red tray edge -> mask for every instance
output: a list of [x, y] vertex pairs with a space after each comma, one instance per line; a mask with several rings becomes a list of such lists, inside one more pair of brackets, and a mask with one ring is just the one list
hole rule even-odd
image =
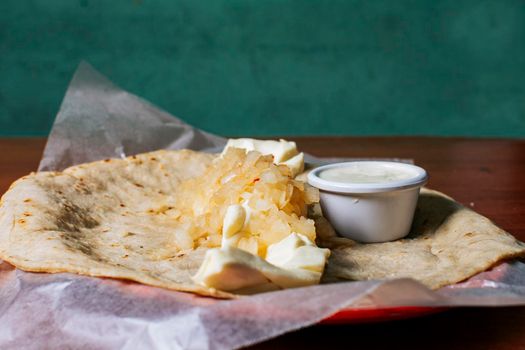
[[398, 307], [376, 308], [350, 308], [342, 310], [333, 315], [322, 320], [319, 324], [325, 325], [344, 324], [369, 323], [406, 319], [438, 313], [450, 309], [446, 307], [428, 307], [406, 306], [402, 306]]

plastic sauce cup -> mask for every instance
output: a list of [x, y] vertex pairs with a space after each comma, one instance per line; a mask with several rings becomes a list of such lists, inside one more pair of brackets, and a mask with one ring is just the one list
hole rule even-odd
[[428, 180], [427, 172], [422, 168], [414, 165], [396, 162], [380, 161], [354, 161], [327, 165], [316, 168], [307, 175], [309, 184], [320, 189], [320, 202], [324, 215], [330, 222], [339, 234], [356, 241], [368, 243], [390, 241], [402, 238], [409, 233], [418, 199], [420, 189]]

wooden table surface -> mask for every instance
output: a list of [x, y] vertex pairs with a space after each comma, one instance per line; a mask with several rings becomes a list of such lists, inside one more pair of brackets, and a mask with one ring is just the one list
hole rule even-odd
[[[288, 138], [297, 141], [299, 148], [314, 155], [336, 157], [353, 157], [412, 158], [416, 164], [426, 168], [430, 175], [428, 186], [446, 193], [465, 205], [492, 219], [499, 226], [525, 242], [525, 140], [474, 139], [422, 137], [373, 137], [359, 138], [310, 137], [306, 138]], [[315, 326], [285, 335], [255, 346], [256, 349], [274, 349], [278, 348], [293, 349], [342, 347], [356, 349], [381, 349], [389, 347], [412, 349], [525, 349], [525, 307], [507, 308], [461, 308], [415, 319], [361, 325]], [[36, 169], [45, 143], [45, 139], [0, 139], [0, 193], [4, 192], [14, 180]]]

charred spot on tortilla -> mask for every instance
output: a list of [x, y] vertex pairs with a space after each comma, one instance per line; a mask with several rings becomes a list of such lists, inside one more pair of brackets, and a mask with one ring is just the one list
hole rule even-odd
[[77, 232], [72, 232], [64, 233], [60, 234], [61, 239], [63, 244], [69, 249], [74, 252], [79, 251], [85, 255], [95, 260], [100, 262], [105, 261], [99, 254], [97, 254], [93, 244], [90, 244], [90, 240], [85, 233], [79, 231]]
[[60, 206], [55, 220], [56, 226], [60, 231], [75, 232], [79, 232], [83, 229], [92, 229], [100, 225], [98, 221], [89, 214], [89, 209], [82, 208], [75, 204], [69, 201], [65, 200]]
[[88, 231], [100, 225], [100, 223], [90, 215], [88, 210], [81, 208], [73, 203], [66, 201], [59, 208], [59, 212], [57, 213], [55, 223], [58, 231], [64, 232], [60, 236], [64, 245], [73, 251], [77, 250], [88, 256], [93, 258], [98, 261], [102, 261], [106, 260], [96, 253], [96, 242], [92, 241], [93, 231]]

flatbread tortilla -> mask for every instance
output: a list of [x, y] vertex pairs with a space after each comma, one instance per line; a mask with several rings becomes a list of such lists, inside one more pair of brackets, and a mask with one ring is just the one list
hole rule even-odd
[[122, 159], [113, 159], [75, 166], [60, 172], [41, 172], [31, 174], [16, 181], [2, 198], [0, 209], [0, 257], [23, 270], [39, 272], [69, 272], [87, 275], [127, 279], [155, 286], [217, 297], [231, 297], [232, 295], [197, 285], [190, 279], [202, 262], [205, 249], [185, 250], [179, 249], [173, 233], [180, 228], [170, 216], [161, 214], [174, 206], [177, 199], [174, 195], [180, 182], [203, 173], [214, 157], [209, 154], [184, 150], [180, 151], [159, 151]]
[[[231, 294], [199, 286], [191, 279], [201, 264], [206, 247], [197, 245], [197, 249], [182, 249], [186, 244], [177, 233], [185, 230], [173, 218], [181, 201], [180, 185], [183, 181], [201, 176], [212, 162], [214, 155], [186, 150], [178, 151], [160, 151], [142, 154], [124, 159], [113, 159], [75, 166], [60, 172], [46, 172], [34, 173], [17, 180], [2, 198], [0, 205], [0, 257], [23, 270], [41, 272], [69, 272], [92, 276], [128, 279], [153, 286], [217, 297], [232, 298]], [[500, 260], [522, 255], [525, 250], [524, 246], [485, 218], [467, 209], [440, 193], [424, 190], [420, 199], [412, 232], [409, 238], [395, 242], [376, 244], [360, 244], [336, 236], [324, 218], [317, 217], [318, 244], [332, 249], [332, 254], [325, 273], [324, 282], [411, 277], [433, 288], [457, 282], [486, 269]], [[268, 230], [279, 226], [269, 222]], [[187, 196], [192, 196], [191, 188]]]
[[227, 208], [243, 199], [251, 211], [249, 222], [245, 223], [246, 237], [239, 237], [236, 247], [259, 254], [270, 244], [280, 241], [294, 231], [315, 240], [315, 225], [313, 220], [306, 218], [309, 204], [318, 201], [318, 192], [293, 179], [287, 165], [274, 165], [272, 156], [233, 148], [221, 156], [185, 150], [146, 153], [123, 159], [110, 159], [71, 167], [61, 172], [46, 172], [34, 173], [17, 180], [2, 198], [0, 209], [0, 257], [24, 270], [42, 272], [71, 272], [93, 276], [123, 278], [155, 286], [218, 297], [231, 298], [233, 294], [199, 286], [192, 279], [202, 263], [207, 249], [221, 246], [223, 220]]
[[409, 277], [415, 279], [433, 289], [459, 282], [487, 269], [503, 260], [523, 256], [525, 252], [525, 244], [516, 240], [513, 236], [499, 228], [488, 219], [463, 206], [449, 197], [439, 192], [423, 188], [419, 198], [411, 233], [404, 239], [385, 243], [361, 244], [345, 238], [338, 237], [324, 218], [318, 216], [316, 228], [319, 245], [331, 249], [331, 255], [324, 274], [324, 283], [349, 280], [389, 279]]

